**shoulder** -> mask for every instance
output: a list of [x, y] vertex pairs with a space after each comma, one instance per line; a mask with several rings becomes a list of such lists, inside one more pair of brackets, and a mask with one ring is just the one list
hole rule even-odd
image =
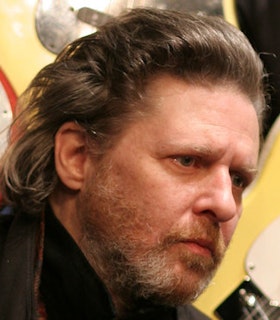
[[211, 319], [194, 307], [190, 305], [185, 305], [187, 306], [181, 306], [177, 308], [177, 319], [180, 320], [209, 320]]
[[9, 223], [13, 222], [12, 221], [14, 217], [14, 212], [12, 208], [13, 207], [7, 206], [3, 206], [5, 207], [0, 207], [0, 228], [4, 227], [11, 224]]

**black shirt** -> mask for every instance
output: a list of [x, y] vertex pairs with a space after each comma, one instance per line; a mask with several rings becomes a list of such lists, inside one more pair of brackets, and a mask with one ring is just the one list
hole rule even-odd
[[114, 315], [108, 295], [102, 283], [75, 242], [65, 229], [56, 218], [50, 210], [46, 211], [45, 243], [40, 290], [44, 302], [49, 320], [60, 320], [65, 319], [69, 320], [73, 319], [78, 320], [90, 320], [95, 319], [100, 320], [113, 319]]

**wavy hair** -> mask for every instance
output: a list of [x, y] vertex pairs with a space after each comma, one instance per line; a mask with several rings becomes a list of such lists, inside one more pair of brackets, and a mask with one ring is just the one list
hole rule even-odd
[[146, 86], [152, 76], [161, 73], [168, 73], [194, 84], [206, 85], [215, 83], [232, 85], [251, 99], [256, 110], [261, 128], [265, 106], [263, 67], [261, 61], [245, 37], [239, 30], [220, 18], [172, 11], [145, 8], [132, 10], [111, 20], [96, 32], [71, 43], [59, 54], [55, 61], [40, 71], [20, 98], [17, 107], [20, 113], [11, 128], [11, 142], [1, 160], [0, 167], [0, 187], [4, 202], [29, 213], [35, 213], [42, 209], [47, 199], [58, 183], [54, 162], [54, 138], [59, 127], [67, 121], [76, 121], [85, 131], [91, 139], [97, 140], [101, 148], [107, 147], [133, 117], [149, 111], [141, 109], [141, 100], [144, 96]]

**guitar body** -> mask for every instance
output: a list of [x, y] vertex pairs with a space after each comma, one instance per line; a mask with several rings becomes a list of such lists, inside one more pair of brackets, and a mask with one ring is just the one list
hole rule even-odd
[[[78, 1], [74, 0], [5, 0], [0, 2], [0, 66], [10, 80], [17, 94], [20, 95], [40, 69], [54, 60], [56, 55], [65, 44], [79, 36], [87, 34], [93, 31], [95, 22], [91, 26], [88, 20], [80, 9], [92, 9], [92, 17], [96, 18], [96, 14], [101, 18], [104, 16], [113, 16], [128, 8], [140, 6], [148, 6], [190, 11], [205, 11], [211, 14], [224, 14], [225, 18], [235, 24], [233, 0], [179, 0], [175, 1], [167, 0], [148, 0], [144, 1], [140, 0], [131, 1], [127, 0], [104, 0], [100, 1], [82, 0]], [[83, 18], [89, 23], [84, 23]]]
[[37, 36], [35, 28], [35, 14], [37, 2], [36, 0], [21, 0], [19, 1], [9, 0], [0, 1], [0, 66], [10, 81], [17, 94], [20, 94], [26, 87], [38, 71], [47, 64], [53, 61], [55, 55], [50, 52], [42, 45]]
[[[260, 161], [259, 174], [255, 182], [246, 193], [244, 197], [244, 208], [243, 213], [229, 249], [221, 266], [211, 284], [196, 302], [195, 305], [207, 314], [213, 319], [217, 319], [213, 311], [234, 292], [238, 286], [242, 283], [247, 275], [246, 264], [247, 256], [255, 241], [259, 236], [280, 214], [280, 168], [280, 116], [271, 129], [261, 153]], [[279, 255], [280, 244], [278, 241], [271, 250], [271, 254]], [[271, 272], [279, 272], [272, 265]], [[263, 250], [268, 250], [264, 244]], [[264, 290], [259, 285], [260, 291]], [[263, 282], [258, 281], [261, 286]]]
[[220, 305], [219, 305], [215, 311], [219, 319], [224, 320], [279, 320], [280, 316], [280, 310], [279, 306], [275, 301], [268, 299], [248, 277], [244, 280], [228, 298]]
[[268, 227], [264, 229], [254, 242], [249, 251], [246, 258], [246, 269], [248, 276], [236, 289], [231, 295], [216, 308], [215, 312], [221, 320], [247, 320], [251, 319], [258, 320], [280, 320], [280, 272], [280, 256], [278, 253], [280, 250], [280, 214]]

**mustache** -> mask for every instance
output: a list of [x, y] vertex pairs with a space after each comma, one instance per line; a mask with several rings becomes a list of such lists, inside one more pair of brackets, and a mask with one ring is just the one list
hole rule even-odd
[[165, 249], [178, 243], [184, 243], [191, 242], [196, 243], [201, 246], [205, 247], [211, 251], [213, 257], [219, 259], [224, 253], [226, 249], [226, 246], [222, 236], [220, 228], [218, 224], [214, 222], [207, 219], [202, 219], [191, 223], [186, 223], [186, 225], [175, 228], [168, 233], [161, 242], [161, 246]]

